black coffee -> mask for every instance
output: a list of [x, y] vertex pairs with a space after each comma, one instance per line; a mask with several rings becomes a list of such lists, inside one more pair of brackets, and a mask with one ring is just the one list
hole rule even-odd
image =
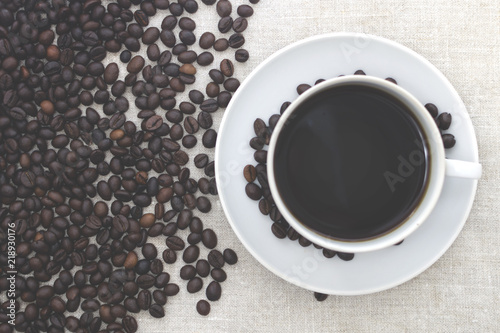
[[427, 175], [426, 150], [423, 145], [423, 138], [416, 123], [404, 105], [389, 95], [374, 88], [349, 85], [320, 93], [303, 104], [288, 121], [280, 134], [276, 148], [275, 167], [276, 182], [284, 202], [297, 219], [311, 229], [336, 239], [349, 240], [369, 239], [394, 229], [410, 215], [418, 203], [425, 186]]

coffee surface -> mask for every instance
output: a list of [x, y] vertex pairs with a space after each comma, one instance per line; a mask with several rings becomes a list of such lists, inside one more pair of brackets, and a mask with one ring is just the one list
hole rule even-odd
[[336, 239], [349, 240], [369, 239], [385, 233], [395, 228], [411, 214], [418, 202], [425, 186], [427, 163], [422, 136], [415, 121], [409, 114], [405, 106], [391, 96], [373, 88], [354, 86], [342, 86], [316, 95], [301, 105], [285, 125], [277, 143], [274, 167], [278, 189], [287, 207], [297, 219], [309, 228]]

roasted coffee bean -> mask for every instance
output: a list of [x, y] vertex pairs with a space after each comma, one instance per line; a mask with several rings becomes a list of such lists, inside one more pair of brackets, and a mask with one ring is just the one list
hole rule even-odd
[[425, 103], [425, 108], [427, 109], [433, 118], [434, 118], [438, 117], [438, 113], [439, 113], [438, 109], [435, 105], [431, 103], [427, 103], [426, 105]]
[[208, 129], [212, 126], [213, 122], [212, 116], [207, 112], [203, 111], [198, 114], [198, 118], [197, 118], [199, 126], [204, 129]]
[[215, 281], [219, 282], [223, 282], [227, 279], [227, 275], [224, 270], [223, 270], [219, 268], [213, 268], [211, 272], [211, 276]]
[[[313, 243], [304, 237], [302, 236], [300, 236], [298, 240], [300, 245], [303, 247], [307, 247], [311, 245]], [[283, 224], [282, 224], [278, 222], [274, 223], [277, 224], [279, 223], [282, 228], [284, 228]]]
[[191, 265], [186, 265], [182, 267], [180, 271], [180, 277], [184, 280], [190, 280], [195, 277], [196, 273], [197, 273], [195, 267]]
[[324, 256], [324, 257], [328, 258], [332, 258], [338, 253], [335, 251], [327, 249], [323, 249], [322, 252]]
[[196, 261], [198, 259], [199, 255], [200, 252], [198, 247], [195, 245], [190, 245], [184, 250], [183, 257], [184, 262], [188, 263], [192, 263]]
[[215, 37], [213, 33], [209, 32], [206, 32], [202, 34], [199, 40], [199, 44], [202, 49], [208, 49], [212, 47], [214, 45], [215, 41]]
[[[223, 75], [227, 77], [231, 77], [233, 75], [234, 71], [234, 66], [232, 62], [228, 59], [225, 59], [221, 61], [220, 66], [220, 70]], [[220, 83], [218, 82], [214, 79], [215, 83]]]
[[203, 288], [203, 281], [202, 279], [198, 277], [195, 277], [189, 281], [187, 285], [187, 289], [189, 293], [195, 293], [199, 291]]
[[274, 222], [271, 227], [272, 232], [276, 237], [280, 239], [284, 239], [287, 235], [287, 232], [281, 224]]
[[199, 210], [204, 213], [208, 213], [211, 209], [211, 204], [208, 198], [204, 197], [205, 196], [201, 196], [197, 198], [196, 206], [198, 209]]
[[214, 148], [217, 138], [217, 133], [216, 131], [212, 129], [208, 129], [203, 135], [202, 140], [204, 147], [209, 148]]
[[220, 251], [216, 250], [211, 250], [208, 255], [207, 257], [208, 261], [213, 267], [217, 268], [221, 268], [223, 267], [225, 263], [223, 255]]
[[184, 245], [184, 241], [180, 238], [176, 236], [171, 236], [166, 239], [166, 244], [171, 250], [178, 251], [184, 249], [185, 243]]
[[200, 53], [197, 58], [197, 63], [202, 66], [207, 66], [211, 64], [214, 60], [214, 55], [213, 57], [212, 53], [206, 51], [201, 53]]
[[217, 2], [216, 9], [217, 12], [220, 17], [225, 17], [231, 15], [232, 9], [232, 5], [230, 1], [226, 0], [221, 0]]
[[239, 5], [237, 9], [237, 14], [242, 17], [248, 17], [252, 16], [254, 12], [252, 7], [248, 5]]
[[206, 295], [208, 300], [212, 301], [216, 301], [220, 299], [222, 290], [220, 285], [219, 282], [215, 281], [213, 281], [207, 286], [206, 291]]
[[353, 259], [354, 258], [354, 254], [350, 253], [337, 252], [338, 257], [342, 260], [345, 261], [349, 261]]
[[224, 261], [230, 265], [233, 265], [237, 263], [238, 259], [237, 254], [231, 249], [225, 249], [223, 253]]
[[239, 48], [244, 45], [245, 41], [245, 39], [243, 35], [239, 33], [234, 33], [236, 34], [231, 35], [228, 40], [230, 48]]
[[196, 263], [196, 271], [198, 275], [202, 277], [206, 277], [209, 275], [210, 271], [210, 265], [207, 260], [201, 259]]
[[235, 60], [239, 62], [246, 62], [249, 58], [249, 54], [247, 50], [243, 49], [240, 49], [235, 52]]
[[245, 191], [248, 197], [253, 200], [257, 200], [256, 201], [261, 199], [263, 194], [262, 191], [262, 189], [256, 184], [252, 183], [248, 183], [245, 188]]
[[176, 262], [177, 256], [175, 251], [170, 249], [168, 249], [164, 251], [162, 255], [163, 260], [168, 264], [171, 264]]
[[212, 249], [216, 247], [217, 245], [217, 237], [215, 233], [212, 229], [205, 229], [202, 233], [202, 241], [205, 247], [209, 248], [207, 249]]
[[233, 24], [233, 20], [230, 16], [226, 16], [226, 17], [221, 18], [218, 23], [218, 30], [222, 33], [227, 33], [231, 28]]
[[455, 146], [456, 142], [454, 135], [450, 134], [443, 134], [442, 136], [444, 147], [448, 149], [449, 148], [451, 148]]
[[317, 301], [321, 302], [325, 301], [328, 297], [328, 295], [316, 292], [314, 292], [314, 297]]
[[299, 95], [303, 93], [310, 88], [312, 87], [308, 84], [301, 84], [299, 85], [298, 85], [296, 90]]
[[452, 121], [452, 117], [451, 114], [445, 112], [443, 113], [442, 113], [438, 116], [439, 126], [440, 129], [445, 130], [449, 129], [450, 125]]
[[197, 311], [200, 315], [207, 316], [210, 312], [210, 303], [205, 300], [200, 300], [199, 302], [198, 300], [196, 307]]
[[164, 289], [165, 292], [167, 296], [174, 296], [178, 293], [180, 289], [179, 289], [178, 285], [177, 285], [173, 283], [169, 283]]

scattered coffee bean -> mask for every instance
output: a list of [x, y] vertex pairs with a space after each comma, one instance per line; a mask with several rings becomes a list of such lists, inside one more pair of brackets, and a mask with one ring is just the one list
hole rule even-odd
[[210, 303], [205, 300], [201, 300], [197, 302], [196, 308], [198, 313], [203, 316], [207, 316], [210, 312]]

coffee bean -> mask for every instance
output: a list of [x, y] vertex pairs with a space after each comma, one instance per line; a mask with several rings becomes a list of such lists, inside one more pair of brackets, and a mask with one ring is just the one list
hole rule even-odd
[[276, 237], [280, 239], [284, 239], [287, 235], [287, 232], [282, 225], [275, 222], [275, 223], [272, 224], [271, 228], [272, 232]]
[[260, 200], [262, 197], [262, 189], [257, 185], [253, 183], [248, 183], [245, 188], [245, 191], [248, 197], [253, 200]]
[[187, 289], [189, 293], [195, 293], [201, 290], [203, 286], [203, 282], [201, 278], [197, 277], [195, 277], [189, 281], [187, 285]]
[[128, 333], [133, 333], [137, 332], [138, 326], [137, 322], [136, 322], [135, 318], [134, 318], [130, 316], [125, 316], [122, 320], [122, 325], [124, 330]]
[[202, 277], [206, 277], [209, 275], [210, 271], [210, 265], [207, 260], [201, 259], [196, 263], [196, 271], [198, 275]]
[[328, 258], [332, 258], [338, 253], [335, 251], [327, 249], [323, 249], [322, 252], [324, 256], [324, 257]]
[[202, 49], [207, 49], [211, 48], [214, 44], [215, 40], [215, 37], [213, 33], [209, 32], [206, 32], [202, 34], [199, 40], [199, 44]]
[[315, 298], [318, 302], [322, 302], [326, 300], [328, 297], [328, 295], [316, 292], [314, 292], [314, 296]]
[[444, 147], [448, 149], [449, 148], [451, 148], [455, 146], [456, 142], [454, 135], [450, 134], [443, 134], [442, 136]]
[[206, 66], [210, 65], [213, 61], [214, 60], [214, 56], [209, 52], [206, 51], [199, 54], [197, 59], [197, 63], [202, 66]]
[[244, 45], [245, 41], [245, 39], [243, 35], [239, 33], [234, 33], [236, 34], [231, 35], [228, 40], [230, 48], [239, 48]]
[[134, 12], [134, 17], [137, 23], [142, 26], [147, 26], [149, 23], [149, 19], [147, 15], [142, 10], [138, 10]]
[[222, 290], [220, 285], [219, 282], [215, 281], [213, 281], [207, 286], [206, 291], [206, 295], [208, 300], [212, 301], [216, 301], [220, 299]]
[[448, 130], [452, 121], [452, 117], [451, 114], [444, 112], [439, 115], [437, 119], [439, 120], [439, 128], [443, 130]]
[[209, 263], [214, 267], [217, 268], [221, 268], [223, 267], [225, 262], [224, 259], [224, 258], [221, 252], [217, 250], [211, 250], [209, 253], [207, 258]]
[[249, 58], [249, 54], [247, 50], [243, 49], [240, 49], [235, 52], [235, 60], [239, 62], [246, 62]]
[[176, 236], [171, 236], [166, 239], [166, 244], [171, 250], [178, 251], [184, 249], [184, 247], [185, 245], [183, 240]]
[[157, 318], [163, 318], [165, 315], [163, 307], [157, 304], [154, 304], [149, 308], [149, 312], [152, 317]]
[[354, 254], [350, 253], [347, 253], [337, 252], [338, 257], [342, 260], [345, 261], [349, 261], [353, 259], [354, 258]]
[[213, 268], [211, 272], [211, 276], [215, 281], [219, 282], [223, 282], [227, 279], [227, 275], [224, 270], [223, 270], [219, 268]]
[[224, 83], [224, 87], [227, 91], [231, 92], [235, 92], [238, 88], [240, 85], [240, 81], [234, 78], [228, 78]]
[[217, 243], [217, 237], [214, 231], [210, 229], [205, 229], [202, 233], [202, 241], [206, 248], [212, 249], [216, 247]]
[[194, 266], [190, 265], [186, 265], [182, 267], [180, 271], [180, 275], [181, 279], [186, 280], [190, 280], [195, 277], [196, 274], [196, 270]]
[[252, 16], [254, 12], [252, 7], [248, 5], [240, 5], [239, 7], [238, 5], [237, 11], [238, 15], [239, 15], [242, 17], [248, 17]]
[[178, 285], [171, 283], [169, 283], [164, 289], [165, 292], [167, 296], [174, 296], [179, 292], [179, 288]]
[[231, 249], [225, 249], [223, 253], [224, 261], [230, 265], [233, 265], [237, 263], [238, 259], [237, 254]]
[[427, 103], [426, 105], [425, 103], [425, 108], [427, 109], [433, 118], [434, 118], [438, 117], [438, 113], [439, 113], [438, 109], [435, 105], [431, 103]]
[[198, 313], [203, 316], [207, 316], [210, 312], [210, 303], [204, 300], [201, 300], [197, 302], [196, 308]]
[[162, 255], [164, 261], [168, 264], [171, 264], [176, 262], [177, 256], [175, 251], [170, 249], [168, 249], [164, 251]]
[[217, 133], [216, 131], [212, 129], [208, 129], [203, 135], [202, 140], [204, 147], [209, 148], [214, 148], [216, 143], [217, 137]]
[[219, 0], [216, 6], [216, 10], [219, 16], [221, 17], [225, 17], [230, 15], [232, 11], [232, 5], [230, 1], [226, 0]]
[[[221, 61], [220, 66], [220, 70], [223, 75], [227, 77], [231, 77], [233, 75], [234, 71], [234, 66], [232, 62], [228, 59], [225, 59]], [[215, 83], [220, 83], [218, 82], [214, 79]]]
[[309, 84], [299, 84], [301, 85], [297, 86], [297, 92], [299, 95], [303, 93], [311, 87]]
[[134, 56], [127, 65], [127, 71], [135, 74], [140, 72], [144, 66], [145, 62], [144, 58], [138, 55], [136, 56]]

